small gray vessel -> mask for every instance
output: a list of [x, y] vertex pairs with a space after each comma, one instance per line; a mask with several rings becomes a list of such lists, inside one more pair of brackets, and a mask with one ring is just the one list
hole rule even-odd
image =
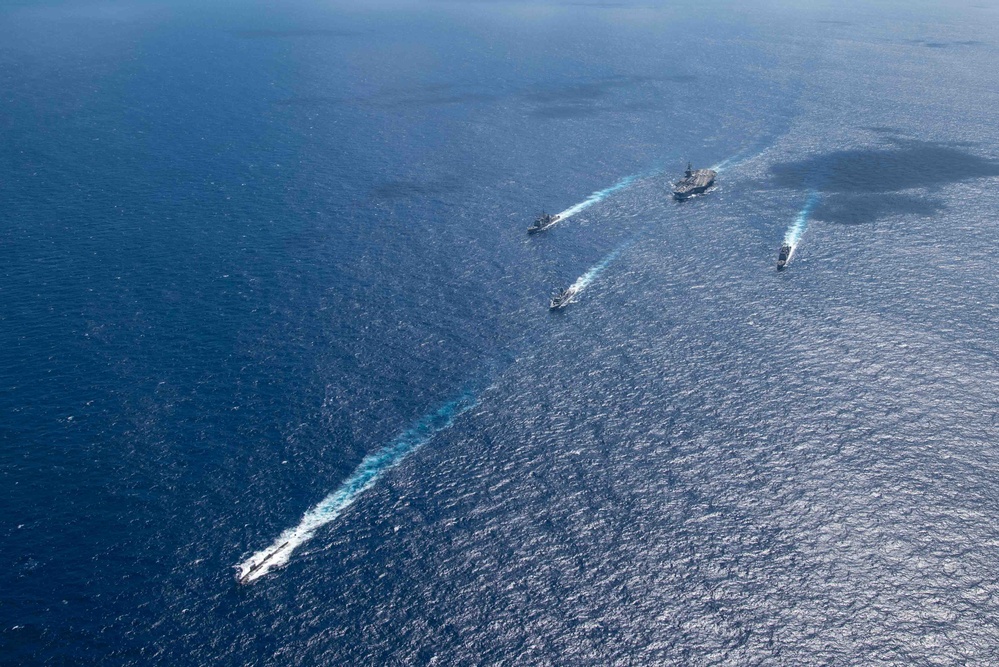
[[252, 576], [261, 568], [288, 546], [290, 542], [286, 541], [260, 561], [245, 568], [242, 566], [236, 566], [237, 572], [235, 576], [237, 582], [242, 585], [248, 584], [260, 575]]
[[688, 163], [684, 178], [673, 185], [673, 197], [678, 201], [682, 201], [690, 197], [704, 192], [713, 185], [717, 172], [709, 169], [705, 169], [693, 170], [691, 164]]
[[542, 212], [527, 230], [530, 235], [547, 229], [557, 223], [561, 218], [561, 216], [557, 214], [553, 215]]
[[559, 310], [565, 307], [571, 303], [578, 292], [578, 290], [575, 286], [571, 286], [561, 290], [556, 290], [551, 297], [550, 306], [550, 310]]
[[777, 270], [780, 271], [785, 268], [789, 260], [793, 250], [793, 247], [785, 241], [780, 248], [777, 263]]

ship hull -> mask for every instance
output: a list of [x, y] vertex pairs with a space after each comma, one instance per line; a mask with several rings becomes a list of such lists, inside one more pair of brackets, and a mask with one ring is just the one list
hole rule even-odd
[[257, 562], [246, 566], [242, 565], [236, 567], [237, 571], [235, 577], [238, 584], [243, 585], [249, 584], [269, 571], [270, 567], [264, 567], [288, 546], [290, 542], [286, 541], [275, 549], [269, 549], [265, 556]]
[[679, 201], [683, 201], [693, 196], [701, 194], [709, 189], [710, 185], [706, 186], [695, 188], [682, 192], [674, 191], [673, 196], [674, 200]]
[[546, 230], [553, 226], [562, 219], [557, 216], [552, 218], [549, 222], [541, 226], [532, 226], [527, 229], [528, 234], [533, 234], [541, 232]]
[[703, 193], [713, 186], [717, 174], [715, 171], [705, 169], [692, 172], [691, 175], [676, 183], [673, 188], [672, 193], [674, 199], [678, 201], [682, 201], [699, 194]]
[[566, 294], [551, 299], [549, 310], [554, 311], [561, 310], [573, 302], [573, 301], [578, 292], [573, 291]]
[[793, 247], [788, 245], [783, 245], [780, 249], [776, 267], [777, 271], [783, 271], [788, 263], [793, 252]]

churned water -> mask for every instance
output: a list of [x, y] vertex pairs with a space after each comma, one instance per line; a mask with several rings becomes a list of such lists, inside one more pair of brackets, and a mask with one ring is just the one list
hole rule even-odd
[[[720, 665], [993, 664], [999, 647], [999, 465], [997, 455], [999, 92], [999, 10], [987, 3], [732, 3], [584, 2], [180, 3], [23, 0], [0, 7], [0, 470], [5, 502], [0, 527], [0, 663], [24, 665], [393, 665]], [[688, 161], [721, 170], [713, 191], [679, 204], [668, 193]], [[550, 290], [575, 283], [586, 289], [564, 312], [548, 313]], [[529, 238], [525, 229], [541, 209], [564, 212], [558, 226]], [[786, 238], [796, 246], [787, 271], [775, 272], [776, 251]]]

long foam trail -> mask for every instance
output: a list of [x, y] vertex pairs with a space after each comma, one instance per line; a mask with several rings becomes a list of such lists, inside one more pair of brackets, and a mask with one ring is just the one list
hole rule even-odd
[[745, 156], [743, 150], [734, 155], [725, 159], [718, 163], [708, 168], [719, 173], [720, 173], [729, 168], [735, 168], [759, 155], [759, 153], [753, 155]]
[[283, 531], [268, 548], [257, 552], [236, 566], [238, 580], [242, 583], [251, 583], [271, 571], [287, 564], [296, 549], [312, 539], [317, 529], [334, 521], [362, 494], [373, 486], [384, 473], [398, 464], [433, 438], [438, 433], [450, 427], [458, 416], [475, 406], [476, 400], [473, 394], [465, 393], [434, 412], [421, 418], [410, 428], [396, 437], [391, 443], [379, 451], [365, 457], [352, 474], [341, 486], [305, 513], [298, 525]]
[[570, 288], [575, 294], [579, 294], [598, 277], [603, 270], [620, 255], [622, 251], [630, 245], [630, 242], [626, 242], [618, 248], [613, 251], [576, 280]]
[[731, 165], [733, 165], [733, 158], [727, 158], [721, 162], [711, 166], [710, 169], [717, 172], [721, 172], [722, 171]]
[[719, 173], [727, 169], [732, 169], [740, 166], [758, 157], [769, 149], [764, 149], [747, 155], [745, 151], [741, 151], [730, 157], [725, 159], [718, 163], [709, 168]]
[[740, 166], [761, 155], [765, 151], [761, 151], [747, 155], [743, 152], [740, 152], [710, 167], [710, 169], [720, 173], [728, 169], [732, 169]]
[[804, 206], [799, 212], [795, 220], [787, 230], [784, 241], [794, 250], [808, 226], [810, 216], [814, 208], [817, 204], [820, 198], [818, 191], [812, 190]]
[[592, 193], [589, 198], [565, 210], [558, 214], [559, 219], [563, 220], [577, 214], [595, 204], [603, 200], [610, 195], [631, 185], [639, 176], [633, 175], [624, 178], [608, 188]]

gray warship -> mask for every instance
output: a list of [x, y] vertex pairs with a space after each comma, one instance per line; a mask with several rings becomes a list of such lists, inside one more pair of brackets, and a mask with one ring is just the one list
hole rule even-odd
[[682, 201], [692, 196], [705, 192], [714, 182], [717, 172], [713, 170], [705, 169], [693, 170], [691, 164], [688, 163], [684, 178], [673, 185], [673, 197], [678, 201]]
[[791, 245], [785, 242], [780, 248], [777, 263], [777, 270], [780, 271], [785, 268], [790, 258], [793, 248]]
[[244, 569], [244, 566], [236, 566], [237, 572], [235, 576], [237, 582], [242, 585], [248, 584], [257, 577], [252, 576], [269, 561], [273, 558], [291, 543], [286, 541], [258, 562]]
[[552, 215], [542, 212], [527, 230], [530, 235], [547, 229], [557, 223], [561, 218], [559, 214]]
[[578, 290], [575, 286], [571, 286], [561, 290], [556, 290], [551, 297], [550, 306], [551, 311], [559, 310], [569, 305], [578, 292]]

